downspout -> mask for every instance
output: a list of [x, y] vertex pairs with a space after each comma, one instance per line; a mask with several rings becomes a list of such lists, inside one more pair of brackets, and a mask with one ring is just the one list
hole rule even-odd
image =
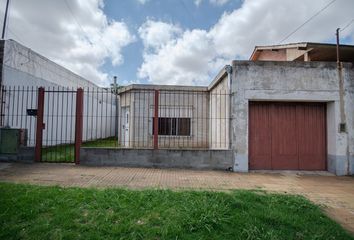
[[228, 65], [226, 65], [225, 68], [225, 70], [228, 76], [228, 82], [227, 82], [229, 97], [229, 102], [228, 111], [229, 117], [228, 115], [229, 121], [229, 127], [228, 125], [229, 131], [229, 149], [231, 149], [232, 145], [232, 132], [234, 131], [231, 131], [232, 119], [232, 91], [231, 87], [232, 81], [232, 66]]

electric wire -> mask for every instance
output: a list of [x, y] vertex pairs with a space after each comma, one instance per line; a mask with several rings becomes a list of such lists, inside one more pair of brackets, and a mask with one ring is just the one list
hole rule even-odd
[[82, 26], [79, 22], [72, 10], [70, 6], [67, 1], [68, 0], [64, 0], [64, 2], [70, 13], [77, 24], [81, 30], [84, 34], [87, 40], [90, 44], [90, 45], [94, 45], [93, 44], [90, 40], [88, 36], [89, 36]]
[[294, 34], [305, 25], [321, 13], [325, 10], [335, 2], [338, 0], [333, 0], [327, 4], [313, 15], [309, 18], [303, 23], [290, 33], [283, 38], [279, 43], [281, 43], [288, 39], [288, 38]]
[[344, 27], [340, 29], [340, 32], [342, 32], [347, 28], [353, 23], [354, 23], [354, 18], [350, 20]]

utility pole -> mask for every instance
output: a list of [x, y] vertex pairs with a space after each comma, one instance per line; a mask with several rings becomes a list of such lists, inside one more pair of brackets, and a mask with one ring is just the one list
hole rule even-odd
[[337, 28], [336, 31], [336, 48], [337, 60], [337, 64], [339, 68], [340, 66], [340, 62], [339, 47], [339, 32], [340, 28]]
[[346, 131], [346, 121], [344, 101], [344, 86], [342, 72], [342, 65], [340, 61], [340, 54], [339, 47], [340, 49], [339, 36], [340, 28], [337, 28], [336, 31], [336, 42], [337, 62], [337, 69], [339, 81], [339, 85], [340, 109], [340, 117], [339, 132], [341, 133], [345, 133]]
[[9, 0], [7, 0], [6, 5], [5, 14], [3, 24], [2, 35], [2, 39], [6, 38], [5, 37], [5, 34], [6, 24], [8, 12], [9, 2]]

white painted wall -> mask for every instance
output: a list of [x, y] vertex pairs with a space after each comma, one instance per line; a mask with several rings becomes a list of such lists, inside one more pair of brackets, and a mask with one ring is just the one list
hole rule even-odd
[[[47, 90], [64, 91], [68, 90], [73, 91], [80, 87], [85, 89], [84, 96], [84, 106], [83, 139], [85, 141], [114, 136], [116, 129], [116, 113], [115, 96], [87, 80], [46, 58], [26, 47], [12, 40], [5, 40], [2, 74], [3, 85], [8, 91], [1, 97], [6, 101], [3, 106], [5, 117], [3, 120], [4, 125], [13, 128], [24, 128], [28, 129], [28, 145], [32, 147], [35, 143], [36, 118], [32, 116], [27, 116], [26, 109], [33, 109], [37, 108], [37, 91], [38, 87], [43, 87]], [[68, 93], [51, 93], [45, 92], [45, 101], [44, 120], [46, 127], [43, 133], [43, 145], [53, 145], [74, 142], [75, 109], [76, 105], [76, 94]]]

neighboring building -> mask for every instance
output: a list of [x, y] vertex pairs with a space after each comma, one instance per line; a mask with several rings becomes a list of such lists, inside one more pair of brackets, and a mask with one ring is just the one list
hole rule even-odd
[[[44, 122], [46, 126], [43, 132], [43, 145], [57, 145], [65, 143], [72, 143], [74, 140], [74, 129], [75, 119], [72, 115], [75, 113], [76, 89], [81, 87], [85, 89], [84, 100], [84, 106], [92, 105], [90, 109], [95, 112], [100, 111], [110, 111], [110, 116], [104, 119], [90, 116], [86, 107], [84, 113], [86, 117], [83, 126], [83, 141], [115, 136], [115, 114], [116, 106], [115, 95], [67, 69], [13, 40], [0, 40], [0, 127], [7, 127], [19, 129], [27, 129], [27, 145], [32, 147], [35, 143], [35, 117], [28, 115], [27, 109], [37, 109], [37, 91], [39, 87], [44, 87], [46, 91], [45, 93]], [[65, 94], [63, 91], [72, 91]], [[90, 91], [86, 91], [89, 87]]]
[[[280, 45], [260, 46], [256, 46], [249, 60], [256, 61], [324, 61], [335, 62], [337, 61], [336, 50], [336, 45], [334, 44], [315, 43], [307, 42], [300, 43], [293, 43]], [[340, 61], [345, 62], [354, 62], [354, 45], [340, 45], [339, 51], [340, 55]]]
[[67, 69], [28, 48], [13, 40], [0, 40], [0, 86], [31, 86], [38, 87], [40, 86], [45, 87], [49, 86], [74, 87], [98, 87], [97, 85], [91, 82]]

